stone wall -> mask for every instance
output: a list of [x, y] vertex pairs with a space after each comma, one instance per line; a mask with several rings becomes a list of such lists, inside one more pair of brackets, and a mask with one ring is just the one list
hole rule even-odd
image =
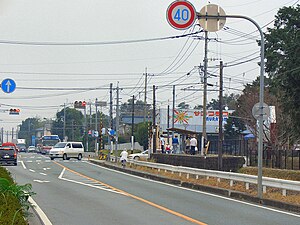
[[[155, 160], [155, 162], [177, 166], [182, 166], [203, 169], [214, 170], [218, 170], [218, 157], [216, 156], [193, 156], [189, 155], [171, 154], [161, 154], [157, 153], [155, 154], [151, 154], [151, 158]], [[245, 159], [241, 156], [223, 156], [223, 171], [230, 171], [234, 172], [241, 168], [245, 162]]]

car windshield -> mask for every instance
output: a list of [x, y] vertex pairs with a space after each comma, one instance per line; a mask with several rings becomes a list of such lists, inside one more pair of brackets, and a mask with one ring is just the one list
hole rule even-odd
[[66, 144], [65, 142], [59, 142], [61, 143], [57, 143], [53, 148], [64, 148]]

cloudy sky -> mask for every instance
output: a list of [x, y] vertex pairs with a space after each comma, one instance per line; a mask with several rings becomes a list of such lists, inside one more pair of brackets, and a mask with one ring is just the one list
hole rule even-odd
[[[95, 97], [102, 101], [109, 101], [109, 84], [113, 83], [115, 88], [119, 82], [121, 103], [126, 102], [133, 94], [142, 101], [144, 97], [144, 87], [145, 73], [149, 73], [148, 94], [148, 102], [152, 101], [152, 86], [157, 85], [157, 106], [164, 108], [172, 99], [172, 85], [176, 85], [176, 104], [184, 101], [192, 106], [202, 104], [202, 92], [196, 90], [202, 88], [198, 66], [203, 63], [204, 49], [203, 33], [187, 37], [164, 39], [168, 37], [179, 36], [199, 31], [197, 23], [188, 30], [176, 30], [169, 25], [166, 18], [166, 10], [172, 1], [160, 0], [121, 0], [117, 1], [89, 0], [0, 0], [0, 79], [11, 78], [16, 82], [18, 88], [11, 94], [0, 92], [0, 127], [10, 131], [28, 117], [53, 118], [56, 112], [61, 110], [64, 103], [70, 107], [75, 100], [95, 101]], [[209, 74], [219, 74], [217, 67], [221, 59], [227, 66], [224, 70], [224, 84], [225, 94], [238, 93], [243, 89], [243, 85], [253, 81], [259, 74], [259, 48], [256, 43], [259, 34], [250, 22], [239, 19], [227, 19], [224, 30], [214, 33], [209, 33]], [[209, 2], [221, 6], [228, 15], [236, 14], [251, 17], [266, 31], [266, 27], [272, 27], [272, 22], [279, 8], [296, 4], [297, 0], [221, 0]], [[208, 1], [190, 0], [198, 12]], [[218, 77], [209, 77], [207, 82], [214, 85], [211, 89], [218, 90]], [[19, 116], [8, 115], [7, 109], [20, 107], [21, 111]], [[211, 91], [208, 95], [209, 100], [217, 97], [216, 91]]]

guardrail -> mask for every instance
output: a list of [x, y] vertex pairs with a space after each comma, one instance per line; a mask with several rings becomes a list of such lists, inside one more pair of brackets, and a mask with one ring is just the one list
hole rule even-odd
[[[227, 172], [211, 170], [207, 170], [187, 167], [169, 165], [165, 164], [154, 163], [142, 161], [133, 160], [129, 160], [129, 163], [132, 163], [136, 165], [154, 168], [159, 170], [169, 171], [173, 173], [179, 173], [181, 177], [181, 175], [186, 173], [187, 179], [192, 175], [196, 176], [196, 180], [200, 176], [204, 176], [208, 178], [212, 177], [217, 178], [219, 182], [222, 178], [230, 181], [230, 186], [233, 186], [234, 181], [244, 182], [247, 190], [250, 188], [250, 184], [257, 184], [257, 176], [244, 174], [240, 174], [231, 172]], [[286, 196], [288, 190], [296, 191], [300, 191], [300, 181], [293, 181], [273, 178], [263, 177], [262, 186], [263, 184], [263, 192], [266, 193], [267, 191], [267, 187], [270, 187], [282, 189], [282, 196]]]

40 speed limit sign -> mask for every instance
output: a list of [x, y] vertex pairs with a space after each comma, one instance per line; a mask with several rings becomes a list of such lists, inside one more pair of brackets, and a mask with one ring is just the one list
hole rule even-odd
[[192, 26], [193, 25], [196, 18], [196, 11], [194, 7], [191, 3], [187, 1], [179, 0], [180, 1], [175, 1], [171, 3], [167, 10], [167, 19], [169, 23], [173, 28], [181, 30], [186, 29]]

